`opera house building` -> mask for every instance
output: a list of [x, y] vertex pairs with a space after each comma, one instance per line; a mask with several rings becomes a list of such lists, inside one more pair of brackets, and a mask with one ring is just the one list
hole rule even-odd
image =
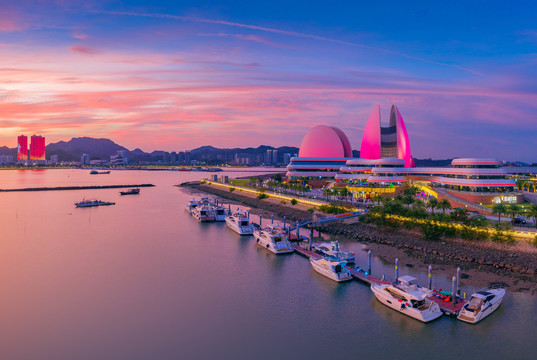
[[381, 126], [379, 105], [375, 108], [365, 127], [360, 150], [360, 158], [353, 158], [351, 145], [345, 134], [339, 128], [328, 126], [316, 126], [307, 133], [300, 146], [298, 157], [292, 158], [287, 168], [287, 179], [301, 179], [318, 180], [325, 183], [335, 181], [345, 184], [355, 197], [368, 198], [377, 195], [394, 196], [410, 183], [419, 187], [431, 195], [440, 198], [447, 198], [455, 206], [469, 207], [497, 202], [508, 203], [523, 203], [523, 197], [521, 193], [516, 192], [516, 185], [497, 159], [465, 158], [454, 159], [449, 167], [416, 167], [411, 154], [409, 138], [403, 119], [395, 104], [391, 108], [388, 128]]

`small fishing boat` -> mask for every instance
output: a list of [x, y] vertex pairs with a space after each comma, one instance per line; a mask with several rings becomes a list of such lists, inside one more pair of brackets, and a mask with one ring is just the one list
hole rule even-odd
[[252, 235], [254, 231], [254, 226], [250, 222], [246, 212], [237, 210], [235, 213], [227, 215], [225, 219], [227, 226], [234, 231], [241, 235]]
[[472, 295], [468, 303], [462, 308], [457, 317], [459, 320], [474, 324], [482, 320], [496, 310], [500, 305], [505, 294], [505, 289], [501, 288], [497, 288], [495, 289], [488, 289], [484, 291], [479, 291], [473, 294]]
[[336, 257], [332, 256], [327, 256], [320, 258], [315, 258], [311, 257], [310, 262], [314, 270], [319, 273], [337, 282], [341, 282], [351, 280], [352, 276], [350, 272], [346, 267], [346, 262], [342, 261]]
[[91, 174], [110, 174], [110, 170], [106, 171], [91, 170], [90, 173]]
[[263, 247], [276, 254], [290, 253], [294, 251], [294, 249], [289, 241], [286, 233], [282, 226], [276, 225], [272, 225], [266, 227], [262, 229], [255, 230], [253, 234], [257, 244]]
[[85, 200], [85, 199], [81, 201], [76, 203], [75, 204], [76, 207], [93, 207], [100, 206], [115, 205], [115, 203], [113, 202], [106, 202], [98, 200]]
[[126, 191], [120, 191], [120, 194], [123, 195], [129, 195], [138, 194], [140, 193], [140, 189], [138, 188], [133, 188], [131, 189], [130, 189]]
[[401, 276], [398, 282], [391, 284], [382, 284], [372, 283], [371, 289], [378, 301], [391, 308], [406, 315], [423, 322], [429, 322], [443, 315], [438, 304], [427, 298], [433, 292], [412, 282], [417, 279], [410, 276]]

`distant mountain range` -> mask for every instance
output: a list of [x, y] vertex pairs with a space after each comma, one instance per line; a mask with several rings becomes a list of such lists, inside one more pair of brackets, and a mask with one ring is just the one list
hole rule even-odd
[[[119, 151], [125, 151], [131, 161], [135, 163], [144, 161], [151, 162], [162, 160], [166, 152], [160, 150], [147, 153], [138, 148], [131, 151], [109, 139], [103, 138], [79, 137], [66, 141], [61, 141], [56, 143], [52, 143], [46, 146], [46, 155], [48, 160], [51, 155], [57, 155], [61, 161], [80, 161], [81, 156], [85, 153], [89, 154], [92, 160], [109, 160], [111, 155], [115, 155]], [[211, 146], [202, 146], [189, 151], [190, 155], [190, 159], [195, 160], [203, 161], [209, 164], [214, 163], [230, 162], [234, 160], [236, 156], [243, 157], [250, 157], [254, 160], [264, 154], [269, 150], [277, 149], [278, 153], [278, 161], [283, 163], [283, 153], [298, 154], [299, 148], [286, 146], [276, 148], [271, 146], [263, 145], [256, 148], [251, 147], [247, 148], [218, 148]], [[442, 167], [451, 165], [452, 159], [435, 160], [430, 159], [415, 159], [416, 166], [421, 167]], [[17, 149], [4, 146], [0, 148], [0, 155], [11, 155], [16, 157], [17, 153]], [[506, 166], [519, 166], [528, 164], [516, 163], [507, 163]], [[353, 157], [360, 157], [360, 151], [353, 150]]]

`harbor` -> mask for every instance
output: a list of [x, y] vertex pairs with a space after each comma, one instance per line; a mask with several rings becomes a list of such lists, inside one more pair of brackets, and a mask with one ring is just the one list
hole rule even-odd
[[[327, 258], [314, 244], [314, 230], [323, 224], [357, 217], [365, 212], [360, 211], [321, 217], [314, 215], [311, 220], [297, 222], [293, 225], [286, 223], [285, 216], [281, 223], [275, 221], [272, 215], [270, 219], [270, 223], [264, 228], [263, 216], [259, 215], [258, 223], [251, 222], [254, 228], [253, 235], [258, 244], [277, 254], [294, 252], [309, 259], [312, 265]], [[439, 313], [427, 321], [433, 320], [443, 314], [457, 317], [466, 306], [468, 302], [465, 291], [461, 294], [460, 284], [461, 278], [461, 269], [457, 268], [456, 276], [453, 277], [451, 291], [445, 291], [433, 288], [433, 266], [428, 267], [428, 285], [426, 289], [417, 285], [424, 295], [421, 301], [428, 301], [429, 306], [436, 306]], [[399, 259], [395, 259], [394, 269], [395, 275], [391, 283], [384, 274], [379, 278], [372, 273], [372, 253], [369, 249], [367, 267], [363, 269], [356, 264], [353, 257], [349, 265], [345, 262], [341, 262], [343, 268], [352, 278], [373, 287], [388, 286], [399, 290], [401, 285], [417, 287], [411, 283], [415, 278], [408, 276], [399, 277]], [[198, 200], [192, 199], [185, 205], [185, 209], [200, 221], [217, 221], [215, 215], [210, 215], [202, 220], [195, 213], [201, 208], [208, 212], [211, 208], [221, 207], [225, 208], [225, 205], [214, 199], [205, 197]], [[267, 231], [272, 232], [272, 236], [283, 237], [283, 241], [292, 242], [285, 246], [285, 251], [277, 250], [276, 245], [281, 249], [283, 243], [263, 242], [260, 235]], [[237, 208], [236, 214], [247, 224], [250, 220], [250, 212]], [[334, 246], [337, 252], [334, 259], [329, 261], [339, 261], [338, 253], [347, 254], [340, 249], [337, 240]], [[227, 217], [233, 218], [238, 216], [232, 213], [230, 203], [227, 212]], [[300, 233], [301, 228], [309, 233], [309, 237]], [[323, 239], [319, 230], [317, 240]], [[236, 230], [228, 221], [228, 227]], [[406, 309], [403, 304], [400, 309]], [[239, 230], [239, 235], [244, 235]], [[326, 276], [331, 276], [329, 271]]]

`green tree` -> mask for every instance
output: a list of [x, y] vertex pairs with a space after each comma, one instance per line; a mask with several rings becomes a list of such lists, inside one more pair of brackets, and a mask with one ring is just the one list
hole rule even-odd
[[511, 204], [508, 209], [509, 214], [510, 214], [512, 219], [518, 215], [520, 214], [521, 210], [520, 206], [517, 204]]
[[403, 203], [408, 206], [406, 207], [409, 208], [411, 204], [413, 204], [415, 202], [415, 198], [414, 196], [410, 194], [407, 194], [403, 196]]
[[504, 204], [500, 203], [496, 203], [492, 208], [492, 214], [497, 214], [498, 216], [498, 222], [500, 222], [500, 218], [502, 214], [503, 215], [507, 213], [507, 209]]
[[448, 199], [444, 199], [440, 201], [438, 205], [438, 208], [442, 209], [442, 210], [445, 215], [445, 210], [450, 209], [452, 208], [451, 204]]
[[460, 208], [456, 208], [451, 214], [451, 217], [453, 221], [464, 223], [468, 221], [468, 210]]
[[434, 213], [435, 209], [437, 208], [439, 204], [438, 200], [434, 197], [431, 197], [427, 202], [426, 207], [431, 209], [431, 213], [435, 214]]
[[383, 201], [384, 198], [379, 194], [376, 194], [372, 199], [372, 201], [378, 205], [379, 204]]
[[527, 217], [532, 218], [533, 218], [537, 229], [537, 204], [532, 204], [527, 211]]
[[281, 183], [283, 179], [281, 174], [277, 173], [279, 174], [275, 174], [273, 177], [273, 180], [279, 183]]

